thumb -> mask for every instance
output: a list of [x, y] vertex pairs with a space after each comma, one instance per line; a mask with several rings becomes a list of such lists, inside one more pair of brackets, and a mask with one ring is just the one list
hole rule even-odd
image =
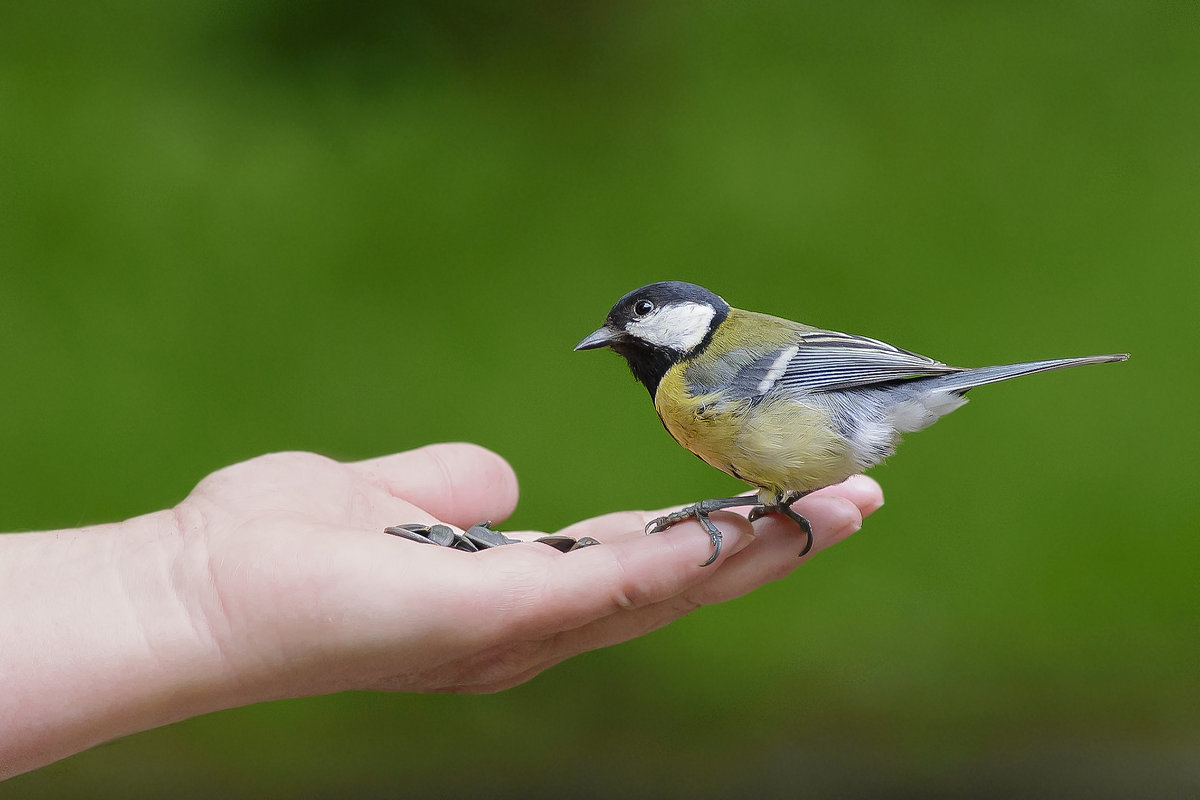
[[510, 465], [500, 456], [480, 446], [468, 443], [446, 443], [426, 446], [418, 449], [353, 463], [352, 466], [370, 475], [393, 495], [425, 510], [440, 520], [464, 528], [486, 519], [503, 520], [511, 514], [516, 505], [518, 494], [517, 479]]

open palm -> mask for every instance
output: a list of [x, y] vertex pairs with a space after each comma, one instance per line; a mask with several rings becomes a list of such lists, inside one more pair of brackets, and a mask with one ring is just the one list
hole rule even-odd
[[[196, 627], [252, 695], [284, 697], [353, 689], [483, 692], [512, 687], [573, 654], [635, 638], [704, 605], [734, 598], [795, 569], [803, 537], [791, 522], [773, 516], [752, 523], [734, 514], [713, 515], [727, 542], [722, 558], [710, 567], [697, 566], [709, 555], [709, 538], [694, 521], [648, 537], [643, 526], [661, 512], [622, 511], [571, 525], [561, 533], [598, 538], [604, 545], [566, 554], [530, 541], [469, 554], [383, 535], [382, 528], [404, 522], [441, 522], [463, 528], [485, 519], [504, 520], [516, 505], [517, 483], [503, 459], [472, 444], [444, 444], [357, 463], [341, 463], [306, 452], [268, 455], [223, 469], [206, 478], [174, 511], [185, 541], [180, 567]], [[797, 507], [814, 525], [814, 553], [852, 533], [883, 500], [876, 483], [858, 477], [805, 498]], [[506, 535], [525, 540], [543, 533], [505, 531]]]

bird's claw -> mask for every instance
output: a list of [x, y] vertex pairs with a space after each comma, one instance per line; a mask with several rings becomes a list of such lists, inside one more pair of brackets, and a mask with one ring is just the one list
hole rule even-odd
[[751, 508], [747, 515], [748, 520], [752, 522], [770, 514], [776, 513], [786, 516], [798, 524], [806, 536], [806, 542], [798, 557], [802, 557], [808, 554], [812, 547], [814, 542], [811, 524], [805, 517], [792, 509], [790, 503], [800, 498], [799, 493], [789, 493], [782, 497], [778, 503], [766, 505], [758, 505]]
[[[722, 535], [709, 518], [709, 513], [742, 505], [751, 505], [740, 498], [721, 498], [703, 501], [650, 521], [645, 528], [647, 533], [659, 533], [680, 522], [690, 519], [696, 519], [709, 535], [713, 546], [713, 553], [702, 566], [713, 564], [721, 551]], [[809, 553], [814, 542], [811, 524], [807, 519], [792, 509], [791, 504], [803, 497], [804, 493], [789, 491], [776, 496], [773, 503], [754, 505], [747, 514], [748, 520], [752, 522], [769, 514], [781, 514], [796, 522], [806, 535], [806, 542], [799, 556], [803, 557]]]
[[711, 521], [709, 517], [710, 510], [705, 503], [701, 502], [650, 521], [645, 528], [647, 534], [661, 533], [670, 527], [680, 522], [690, 519], [695, 519], [705, 530], [709, 535], [713, 550], [709, 558], [699, 566], [703, 567], [711, 565], [719, 556], [722, 546], [722, 533]]
[[[472, 552], [520, 542], [492, 529], [490, 520], [486, 520], [458, 533], [448, 526], [441, 524], [426, 525], [418, 523], [412, 523], [393, 526], [383, 529], [386, 533], [424, 544], [432, 544], [468, 552]], [[549, 535], [533, 540], [553, 547], [563, 553], [598, 544], [597, 540], [591, 537], [576, 538], [559, 535]]]
[[699, 508], [699, 504], [697, 504], [652, 520], [644, 527], [647, 534], [661, 533], [670, 527], [681, 522], [691, 519], [697, 518], [699, 513], [702, 513]]

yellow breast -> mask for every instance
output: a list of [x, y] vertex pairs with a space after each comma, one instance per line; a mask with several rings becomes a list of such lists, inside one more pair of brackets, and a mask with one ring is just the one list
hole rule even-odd
[[671, 370], [659, 384], [655, 397], [655, 407], [665, 427], [679, 443], [711, 465], [758, 488], [773, 491], [809, 491], [839, 482], [862, 468], [853, 461], [848, 443], [838, 433], [827, 411], [785, 395], [768, 396], [756, 404], [749, 399], [730, 400], [717, 393], [690, 395], [681, 370]]

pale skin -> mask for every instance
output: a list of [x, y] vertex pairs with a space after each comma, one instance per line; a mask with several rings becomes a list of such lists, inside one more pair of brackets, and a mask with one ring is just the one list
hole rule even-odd
[[[792, 522], [773, 516], [752, 523], [730, 512], [711, 515], [725, 537], [724, 553], [713, 566], [701, 568], [710, 550], [709, 536], [693, 521], [647, 537], [642, 528], [662, 511], [613, 513], [574, 524], [561, 533], [598, 538], [603, 544], [564, 554], [537, 542], [509, 545], [472, 554], [407, 541], [381, 532], [389, 524], [439, 521], [462, 528], [485, 519], [504, 520], [516, 505], [518, 483], [502, 458], [473, 444], [442, 444], [362, 462], [341, 463], [306, 452], [264, 456], [214, 472], [174, 509], [83, 529], [0, 535], [0, 781], [100, 743], [204, 713], [266, 700], [360, 689], [421, 692], [491, 692], [517, 685], [575, 654], [625, 641], [657, 629], [701, 606], [730, 600], [788, 573], [819, 551], [852, 534], [883, 501], [879, 485], [861, 475], [807, 497], [795, 505], [814, 527], [814, 548], [804, 560], [796, 557], [803, 538]], [[541, 533], [505, 531], [508, 536], [530, 540]]]

